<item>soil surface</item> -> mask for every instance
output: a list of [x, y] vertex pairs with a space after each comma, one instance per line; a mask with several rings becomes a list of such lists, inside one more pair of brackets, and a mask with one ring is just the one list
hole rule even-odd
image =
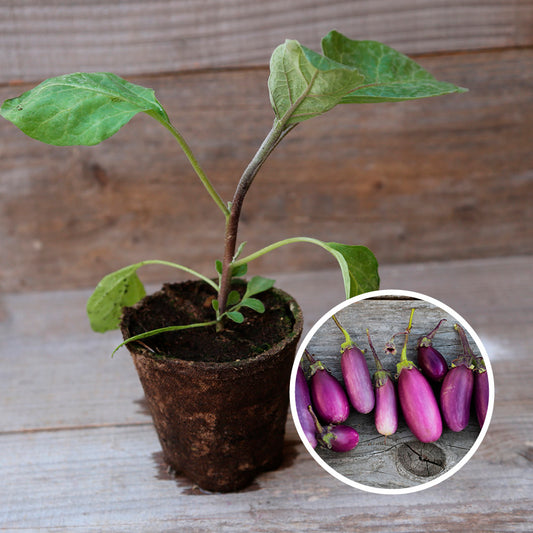
[[[294, 323], [294, 318], [289, 306], [276, 292], [270, 290], [255, 296], [262, 301], [266, 309], [262, 314], [246, 308], [240, 309], [246, 320], [241, 324], [226, 320], [223, 332], [215, 332], [215, 326], [197, 328], [160, 334], [142, 340], [143, 345], [159, 355], [194, 361], [226, 362], [253, 357], [273, 346], [292, 332]], [[207, 283], [191, 281], [186, 283], [165, 284], [161, 291], [148, 296], [135, 306], [124, 310], [123, 323], [128, 326], [131, 336], [155, 329], [175, 325], [181, 325], [214, 320], [216, 316], [211, 303], [216, 296], [215, 292]], [[245, 283], [231, 287], [243, 294], [245, 289]]]

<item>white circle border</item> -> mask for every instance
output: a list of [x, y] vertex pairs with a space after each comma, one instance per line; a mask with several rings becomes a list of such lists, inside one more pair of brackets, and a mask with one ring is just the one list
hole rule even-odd
[[[462, 468], [471, 458], [482, 442], [488, 430], [494, 409], [495, 393], [494, 378], [491, 364], [486, 349], [475, 331], [465, 319], [454, 310], [442, 302], [430, 296], [417, 292], [399, 289], [385, 289], [365, 293], [351, 298], [342, 302], [328, 311], [316, 322], [300, 344], [291, 372], [290, 385], [290, 407], [293, 420], [300, 439], [312, 457], [325, 471], [345, 484], [364, 491], [378, 494], [393, 495], [407, 494], [420, 491], [436, 485], [449, 478]], [[454, 318], [467, 330], [479, 349], [484, 360], [488, 375], [489, 383], [489, 403], [485, 422], [477, 438], [472, 446], [462, 459], [447, 472], [430, 481], [414, 486], [396, 489], [390, 489], [370, 486], [354, 481], [339, 473], [325, 462], [310, 444], [305, 436], [296, 411], [295, 392], [296, 374], [305, 349], [320, 327], [335, 314], [344, 308], [365, 299], [374, 298], [385, 296], [405, 296], [425, 301], [442, 309]]]

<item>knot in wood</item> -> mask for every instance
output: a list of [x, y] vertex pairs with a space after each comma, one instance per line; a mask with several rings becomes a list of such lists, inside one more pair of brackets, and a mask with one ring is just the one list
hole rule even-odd
[[401, 445], [398, 449], [398, 462], [410, 473], [420, 477], [432, 477], [439, 474], [444, 470], [446, 463], [446, 457], [444, 451], [436, 445], [431, 443], [422, 443], [418, 441], [411, 441]]

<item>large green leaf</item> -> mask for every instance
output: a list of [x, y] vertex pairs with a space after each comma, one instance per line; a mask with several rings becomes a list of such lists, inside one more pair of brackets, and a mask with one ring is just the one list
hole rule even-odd
[[273, 52], [270, 63], [270, 74], [268, 82], [271, 101], [276, 117], [285, 125], [295, 124], [326, 112], [340, 102], [343, 96], [362, 83], [363, 78], [354, 67], [340, 64], [309, 49], [292, 40], [288, 40], [283, 44], [277, 47]]
[[89, 318], [92, 329], [97, 332], [103, 332], [115, 329], [119, 326], [123, 307], [134, 305], [136, 303], [146, 295], [145, 290], [143, 285], [137, 275], [137, 270], [146, 263], [142, 262], [136, 264], [130, 265], [107, 275], [100, 281], [88, 301], [86, 310]]
[[367, 248], [363, 246], [346, 245], [338, 243], [330, 242], [324, 244], [327, 248], [336, 258], [341, 269], [346, 293], [346, 298], [350, 298], [357, 295], [379, 289], [380, 280], [378, 272], [378, 263], [373, 253]]
[[0, 113], [29, 136], [45, 143], [62, 146], [81, 145], [95, 145], [113, 135], [135, 115], [140, 112], [147, 112], [162, 122], [168, 122], [168, 116], [155, 97], [153, 90], [133, 84], [111, 73], [75, 73], [49, 79], [18, 97], [5, 101], [1, 108]]
[[390, 47], [377, 41], [361, 40], [352, 40], [336, 31], [331, 31], [322, 40], [322, 48], [324, 55], [341, 64], [355, 68], [364, 78], [363, 82], [351, 92], [343, 96], [341, 103], [366, 103], [389, 102], [408, 100], [466, 91], [466, 89], [436, 79], [413, 60]]

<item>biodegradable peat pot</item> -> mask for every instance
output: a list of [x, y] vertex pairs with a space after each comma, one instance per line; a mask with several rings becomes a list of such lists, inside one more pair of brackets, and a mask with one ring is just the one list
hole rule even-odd
[[[290, 373], [303, 325], [302, 313], [294, 299], [280, 289], [271, 289], [265, 294], [279, 303], [266, 319], [272, 322], [273, 311], [282, 321], [290, 325], [288, 334], [268, 349], [261, 351], [256, 349], [234, 361], [210, 362], [210, 353], [203, 353], [192, 356], [185, 348], [186, 360], [182, 356], [182, 350], [163, 356], [161, 346], [168, 348], [165, 339], [147, 338], [142, 344], [133, 342], [127, 345], [136, 367], [163, 451], [164, 460], [177, 472], [182, 473], [203, 489], [222, 492], [236, 491], [249, 485], [260, 472], [277, 468], [281, 464], [286, 419], [288, 410]], [[169, 308], [186, 309], [199, 305], [176, 296], [176, 291], [185, 292], [190, 289], [197, 293], [200, 288], [208, 293], [209, 287], [204, 282], [186, 282], [179, 284], [167, 284], [159, 291], [146, 297], [133, 307], [125, 309], [121, 325], [124, 338], [137, 334], [145, 328], [144, 319]], [[212, 298], [207, 296], [199, 312], [207, 312]], [[179, 333], [156, 336], [181, 335]], [[153, 339], [156, 346], [148, 344]], [[206, 332], [212, 337], [215, 332]]]

